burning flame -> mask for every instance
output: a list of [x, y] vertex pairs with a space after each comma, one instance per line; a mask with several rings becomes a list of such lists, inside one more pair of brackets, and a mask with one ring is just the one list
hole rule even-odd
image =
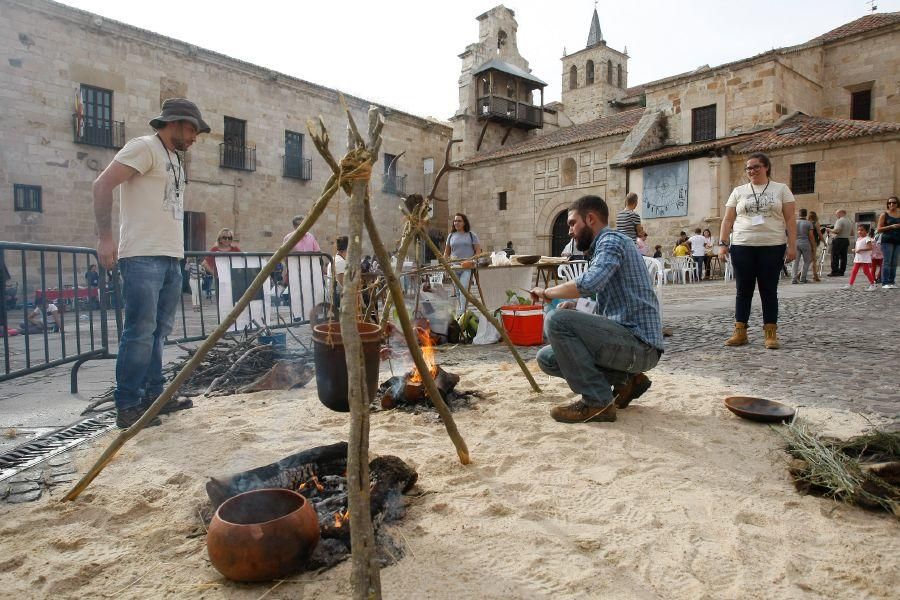
[[342, 527], [344, 523], [348, 523], [350, 519], [350, 514], [349, 510], [344, 512], [339, 511], [335, 512], [334, 517], [334, 527], [338, 528]]
[[308, 481], [302, 483], [297, 487], [297, 491], [302, 491], [314, 485], [318, 492], [323, 492], [325, 488], [319, 481], [317, 476], [313, 475]]
[[[437, 367], [435, 357], [434, 345], [429, 332], [417, 327], [416, 331], [419, 339], [423, 357], [433, 378], [437, 375]], [[412, 383], [422, 383], [422, 378], [417, 369], [414, 365], [409, 381]]]

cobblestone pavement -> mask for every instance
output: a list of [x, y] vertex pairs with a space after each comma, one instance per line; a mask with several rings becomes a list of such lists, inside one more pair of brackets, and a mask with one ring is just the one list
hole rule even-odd
[[[844, 290], [833, 284], [781, 285], [779, 332], [782, 349], [774, 351], [764, 349], [761, 315], [757, 294], [754, 300], [749, 327], [750, 345], [733, 348], [722, 345], [733, 329], [733, 284], [714, 283], [664, 287], [665, 323], [673, 328], [674, 335], [666, 339], [666, 351], [658, 368], [673, 372], [684, 372], [719, 377], [739, 390], [798, 406], [830, 407], [887, 417], [893, 429], [900, 429], [900, 381], [897, 357], [897, 340], [900, 294], [895, 290], [868, 292], [858, 282], [854, 289]], [[702, 310], [700, 305], [711, 298], [721, 299], [714, 310]]]

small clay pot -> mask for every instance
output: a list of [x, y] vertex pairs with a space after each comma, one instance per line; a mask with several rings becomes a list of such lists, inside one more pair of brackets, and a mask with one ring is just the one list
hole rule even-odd
[[312, 505], [299, 493], [285, 489], [258, 489], [234, 496], [220, 505], [209, 526], [207, 540], [208, 553], [214, 567], [229, 580], [244, 582], [267, 581], [288, 576], [299, 570], [318, 543], [320, 532], [316, 513]]

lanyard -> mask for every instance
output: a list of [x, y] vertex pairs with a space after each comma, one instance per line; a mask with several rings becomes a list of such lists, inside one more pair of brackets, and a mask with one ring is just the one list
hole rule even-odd
[[158, 134], [156, 136], [162, 145], [166, 153], [168, 162], [172, 170], [175, 181], [175, 191], [177, 196], [181, 190], [181, 180], [179, 176], [182, 166], [180, 155], [176, 151], [176, 157], [179, 164], [179, 169], [176, 170], [171, 160], [170, 152], [161, 139]]
[[764, 197], [766, 191], [769, 185], [770, 181], [767, 181], [766, 185], [758, 197], [752, 183], [750, 183], [751, 187], [751, 191], [754, 197], [757, 215], [760, 211], [760, 198]]

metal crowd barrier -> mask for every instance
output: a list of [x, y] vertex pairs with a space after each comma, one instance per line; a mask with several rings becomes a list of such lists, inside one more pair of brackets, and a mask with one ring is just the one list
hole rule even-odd
[[[96, 250], [91, 248], [22, 243], [0, 242], [0, 287], [4, 292], [0, 310], [0, 337], [3, 349], [3, 365], [0, 382], [74, 362], [70, 376], [70, 391], [76, 394], [78, 368], [89, 359], [116, 358], [110, 349], [121, 337], [123, 327], [121, 282], [118, 269], [106, 272], [100, 267]], [[171, 344], [203, 340], [215, 329], [248, 287], [273, 253], [247, 252], [235, 253], [195, 252], [185, 252], [182, 292], [172, 332], [165, 342]], [[272, 276], [231, 329], [235, 334], [261, 327], [276, 329], [309, 324], [313, 308], [326, 300], [329, 293], [326, 274], [334, 258], [321, 252], [296, 252], [288, 255], [279, 271]], [[86, 279], [92, 265], [99, 275], [96, 283]]]
[[[250, 285], [260, 270], [272, 256], [274, 252], [209, 252], [185, 251], [183, 294], [175, 318], [175, 326], [166, 343], [171, 344], [203, 340], [215, 329]], [[292, 252], [286, 257], [281, 269], [273, 274], [230, 331], [237, 333], [246, 328], [254, 329], [261, 327], [276, 329], [309, 324], [311, 312], [314, 306], [326, 301], [328, 283], [325, 275], [333, 261], [333, 257], [321, 252]]]
[[[0, 337], [2, 341], [3, 367], [0, 373], [0, 382], [65, 364], [74, 363], [70, 375], [71, 393], [77, 393], [77, 371], [86, 360], [114, 358], [109, 349], [110, 308], [118, 306], [115, 276], [111, 281], [99, 266], [96, 250], [83, 247], [4, 242], [0, 241], [0, 286], [3, 290], [3, 300], [0, 306]], [[92, 266], [96, 269], [97, 277], [87, 276]]]

